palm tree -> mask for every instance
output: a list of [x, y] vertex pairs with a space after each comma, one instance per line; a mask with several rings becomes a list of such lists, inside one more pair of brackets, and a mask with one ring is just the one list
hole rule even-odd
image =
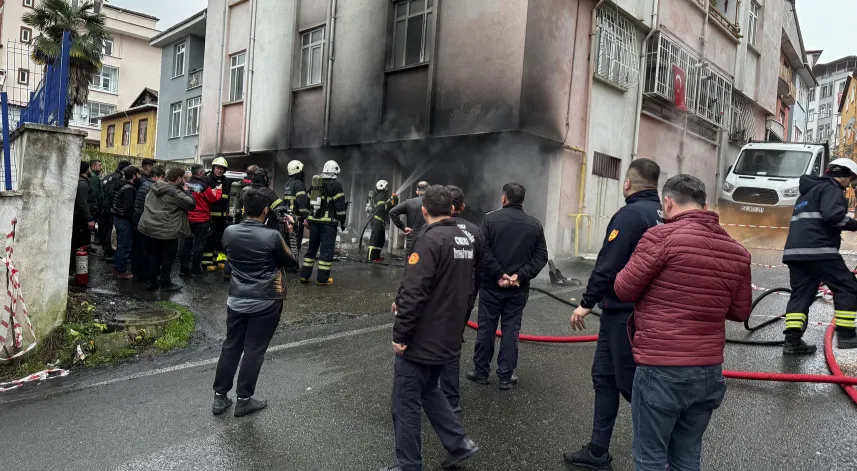
[[34, 8], [22, 16], [23, 23], [41, 32], [34, 38], [32, 58], [35, 62], [44, 66], [52, 63], [60, 56], [63, 32], [70, 32], [71, 39], [67, 104], [63, 126], [68, 126], [75, 105], [87, 105], [89, 86], [93, 75], [99, 73], [102, 65], [103, 41], [109, 37], [105, 27], [105, 17], [101, 12], [97, 13], [93, 1], [63, 0], [43, 0]]

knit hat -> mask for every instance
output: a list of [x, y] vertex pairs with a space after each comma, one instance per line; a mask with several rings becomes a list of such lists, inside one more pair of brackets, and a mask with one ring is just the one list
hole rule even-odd
[[90, 164], [89, 163], [85, 161], [81, 161], [80, 166], [80, 170], [79, 174], [82, 175], [86, 173], [89, 169], [90, 168]]

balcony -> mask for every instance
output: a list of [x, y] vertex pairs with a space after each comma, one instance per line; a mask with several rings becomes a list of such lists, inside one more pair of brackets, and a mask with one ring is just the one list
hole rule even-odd
[[[718, 2], [717, 0], [708, 0], [710, 17], [713, 22], [731, 34], [736, 41], [743, 37], [739, 25], [731, 21], [717, 8]], [[706, 4], [706, 0], [693, 0], [704, 10]]]
[[786, 65], [781, 63], [780, 67], [777, 94], [779, 96], [783, 96], [789, 93], [790, 84], [793, 88], [793, 82], [792, 71], [790, 67]]
[[203, 69], [198, 69], [188, 74], [188, 80], [187, 89], [189, 90], [195, 88], [202, 87], [202, 75]]

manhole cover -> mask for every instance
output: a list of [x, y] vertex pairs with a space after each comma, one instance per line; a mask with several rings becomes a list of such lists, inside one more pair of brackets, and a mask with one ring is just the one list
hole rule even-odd
[[172, 309], [158, 308], [142, 308], [138, 309], [133, 309], [119, 313], [112, 319], [108, 321], [108, 325], [117, 328], [126, 328], [136, 326], [141, 326], [162, 325], [179, 318], [181, 314], [177, 311]]

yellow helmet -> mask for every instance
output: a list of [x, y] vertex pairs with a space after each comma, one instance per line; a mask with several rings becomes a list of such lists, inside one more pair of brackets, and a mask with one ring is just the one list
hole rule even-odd
[[222, 157], [217, 157], [219, 158], [214, 159], [212, 163], [212, 167], [216, 166], [220, 166], [224, 168], [224, 169], [228, 169], [228, 164], [226, 159]]

